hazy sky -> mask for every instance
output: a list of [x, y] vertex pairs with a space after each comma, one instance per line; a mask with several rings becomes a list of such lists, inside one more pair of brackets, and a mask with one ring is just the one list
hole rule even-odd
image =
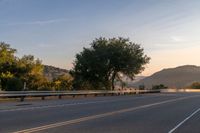
[[17, 55], [32, 54], [41, 59], [44, 64], [52, 65], [64, 68], [70, 69], [76, 53], [80, 52], [83, 47], [89, 47], [89, 44], [93, 39], [101, 36], [106, 37], [116, 37], [120, 36], [124, 37], [128, 37], [134, 42], [141, 44], [144, 48], [146, 54], [152, 58], [150, 63], [147, 68], [143, 73], [143, 75], [149, 75], [156, 71], [169, 67], [173, 67], [187, 64], [200, 65], [200, 0], [0, 0], [0, 40], [9, 43], [13, 47], [19, 50]]

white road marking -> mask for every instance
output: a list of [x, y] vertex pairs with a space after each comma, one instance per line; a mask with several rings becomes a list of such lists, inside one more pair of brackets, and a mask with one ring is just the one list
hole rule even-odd
[[23, 130], [14, 132], [15, 133], [30, 133], [37, 132], [49, 129], [58, 127], [62, 126], [66, 126], [66, 125], [78, 123], [90, 120], [101, 118], [105, 117], [119, 114], [133, 111], [140, 109], [142, 109], [154, 106], [163, 104], [172, 102], [186, 99], [197, 97], [199, 97], [200, 95], [195, 95], [197, 96], [191, 96], [179, 98], [168, 100], [160, 102], [158, 102], [150, 104], [140, 106], [136, 107], [129, 108], [116, 111], [114, 111], [106, 113], [84, 117], [76, 119], [65, 121], [64, 122], [60, 122], [52, 124], [41, 126], [33, 128]]
[[[109, 100], [100, 100], [98, 101], [84, 102], [68, 103], [55, 105], [45, 105], [32, 107], [22, 108], [8, 109], [4, 110], [0, 110], [0, 113], [8, 112], [21, 111], [33, 110], [38, 109], [54, 108], [59, 107], [73, 106], [78, 105], [85, 105], [89, 104], [104, 103], [115, 102], [122, 101], [126, 101], [130, 100], [139, 99], [148, 98], [146, 97], [133, 97], [131, 98], [125, 99]], [[160, 96], [153, 96], [153, 98], [158, 97]], [[151, 96], [150, 98], [152, 98]]]
[[200, 111], [200, 108], [199, 108], [190, 115], [182, 121], [172, 129], [167, 133], [172, 133], [182, 125], [192, 117], [197, 113]]

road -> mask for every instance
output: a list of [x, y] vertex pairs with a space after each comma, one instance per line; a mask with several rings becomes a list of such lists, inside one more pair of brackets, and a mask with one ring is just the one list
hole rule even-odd
[[26, 102], [0, 103], [0, 133], [7, 133], [11, 132], [20, 133], [24, 132], [55, 133], [180, 133], [200, 133], [200, 93], [162, 93], [160, 94], [146, 94], [123, 96], [115, 96], [82, 98], [76, 99], [51, 100]]

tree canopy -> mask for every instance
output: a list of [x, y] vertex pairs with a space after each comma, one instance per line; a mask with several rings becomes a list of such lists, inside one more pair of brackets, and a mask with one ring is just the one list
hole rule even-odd
[[119, 37], [120, 38], [113, 38], [109, 39], [105, 38], [100, 38], [96, 39], [91, 43], [89, 48], [84, 48], [82, 52], [78, 53], [74, 62], [74, 66], [70, 73], [66, 75], [61, 75], [55, 79], [49, 80], [44, 75], [44, 66], [41, 60], [37, 59], [32, 55], [25, 55], [20, 58], [14, 55], [18, 51], [15, 49], [10, 47], [10, 45], [3, 42], [0, 43], [0, 89], [8, 91], [13, 90], [23, 90], [23, 84], [26, 83], [27, 90], [58, 90], [81, 89], [102, 89], [113, 90], [115, 87], [115, 82], [120, 82], [124, 85], [122, 78], [125, 76], [131, 78], [129, 79], [134, 79], [135, 75], [141, 73], [145, 68], [145, 64], [149, 63], [150, 58], [144, 54], [143, 48], [138, 44], [132, 42], [128, 39]]
[[140, 73], [145, 69], [144, 65], [148, 63], [149, 63], [150, 58], [146, 55], [145, 56], [143, 48], [138, 44], [132, 42], [128, 39], [119, 37], [120, 38], [110, 38], [112, 39], [101, 38], [95, 39], [90, 45], [92, 46], [89, 48], [84, 48], [83, 51], [76, 55], [76, 59], [74, 63], [74, 67], [71, 73], [74, 77], [74, 87], [78, 89], [83, 89], [83, 88], [87, 89], [87, 87], [95, 89], [114, 89], [115, 86], [114, 83], [116, 79], [121, 79], [122, 76], [125, 75], [130, 78], [134, 80], [135, 75]]
[[15, 55], [17, 51], [16, 49], [10, 47], [10, 45], [3, 42], [0, 42], [0, 90], [9, 91], [18, 91], [23, 90], [24, 86], [23, 84], [26, 83], [26, 90], [67, 90], [71, 89], [72, 83], [73, 78], [69, 75], [62, 75], [57, 78], [53, 80], [50, 80], [45, 77], [44, 72], [44, 65], [43, 65], [41, 60], [37, 59], [32, 55], [25, 55], [20, 58], [16, 56]]
[[23, 83], [26, 82], [27, 86], [30, 90], [35, 90], [45, 81], [45, 77], [41, 74], [43, 74], [43, 66], [40, 60], [39, 59], [35, 59], [34, 56], [30, 55], [25, 55], [21, 58], [15, 56], [15, 54], [17, 51], [17, 50], [10, 47], [10, 45], [3, 42], [1, 42], [0, 45], [0, 89], [8, 91], [21, 90], [23, 89]]
[[10, 45], [3, 42], [1, 42], [0, 45], [0, 88], [6, 89], [7, 84], [5, 84], [9, 81], [8, 80], [13, 78], [14, 76], [15, 69], [16, 59], [14, 55], [16, 53], [16, 49], [10, 48]]

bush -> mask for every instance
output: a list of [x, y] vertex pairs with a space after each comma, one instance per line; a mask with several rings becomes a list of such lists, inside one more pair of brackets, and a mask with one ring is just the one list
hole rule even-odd
[[152, 90], [154, 90], [165, 89], [169, 88], [162, 84], [159, 85], [154, 85], [152, 86]]
[[142, 90], [146, 89], [145, 88], [145, 85], [139, 85], [139, 89]]
[[17, 78], [14, 77], [14, 78], [9, 79], [7, 83], [6, 90], [7, 91], [19, 91], [23, 90], [23, 84], [21, 80]]
[[71, 75], [67, 74], [66, 75], [62, 75], [55, 79], [54, 78], [53, 85], [55, 89], [55, 90], [62, 91], [67, 90], [71, 90], [72, 89], [73, 77]]
[[200, 83], [199, 82], [196, 82], [192, 83], [193, 84], [189, 87], [192, 89], [200, 89]]

